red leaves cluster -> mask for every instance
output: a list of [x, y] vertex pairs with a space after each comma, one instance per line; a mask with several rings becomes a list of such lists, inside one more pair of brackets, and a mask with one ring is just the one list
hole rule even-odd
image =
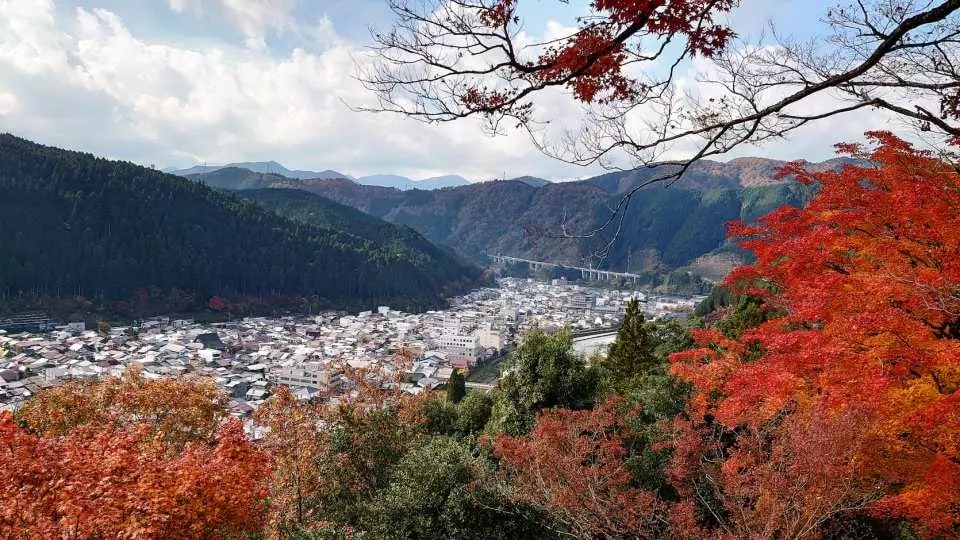
[[223, 311], [226, 307], [226, 303], [220, 296], [214, 296], [209, 299], [208, 306], [212, 311]]
[[486, 25], [494, 28], [503, 27], [513, 20], [515, 16], [516, 0], [497, 0], [492, 6], [481, 13], [481, 20]]
[[[641, 40], [648, 37], [661, 40], [686, 40], [686, 52], [692, 55], [712, 56], [726, 47], [734, 36], [733, 30], [714, 22], [715, 16], [733, 10], [736, 0], [594, 0], [591, 4], [592, 14], [577, 32], [546, 50], [535, 63], [512, 66], [516, 76], [539, 86], [565, 85], [583, 102], [602, 102], [627, 101], [636, 98], [642, 87], [624, 71], [629, 64], [642, 58], [651, 59]], [[517, 21], [517, 0], [498, 0], [480, 13], [480, 21], [488, 27], [505, 29], [508, 25]], [[486, 112], [503, 106], [514, 95], [470, 88], [461, 98], [462, 102], [473, 110]]]
[[598, 94], [604, 93], [606, 100], [626, 100], [634, 94], [634, 81], [623, 74], [622, 69], [627, 57], [623, 43], [614, 42], [611, 28], [604, 27], [589, 27], [580, 31], [564, 47], [552, 50], [539, 59], [545, 68], [537, 72], [537, 77], [543, 82], [569, 80], [568, 85], [579, 100], [590, 103], [595, 100]]
[[625, 74], [623, 70], [633, 57], [628, 51], [631, 39], [641, 35], [648, 35], [661, 39], [678, 35], [687, 38], [687, 50], [693, 55], [711, 56], [726, 47], [734, 34], [728, 27], [712, 23], [715, 14], [727, 12], [733, 8], [734, 2], [730, 0], [595, 0], [592, 5], [601, 21], [593, 20], [562, 45], [549, 49], [538, 61], [544, 68], [535, 73], [540, 82], [565, 82], [579, 100], [586, 102], [628, 100], [635, 96], [638, 90], [636, 81]]
[[[742, 292], [762, 296], [767, 304], [787, 314], [746, 332], [740, 340], [728, 340], [707, 331], [696, 336], [702, 348], [673, 356], [675, 373], [694, 383], [700, 394], [692, 405], [697, 416], [713, 415], [727, 427], [743, 426], [753, 433], [776, 433], [772, 438], [783, 446], [803, 435], [801, 427], [826, 422], [855, 412], [862, 421], [847, 426], [846, 442], [834, 442], [835, 454], [854, 452], [859, 464], [853, 476], [887, 487], [874, 511], [914, 519], [927, 535], [953, 535], [960, 528], [960, 490], [953, 489], [960, 478], [960, 245], [960, 175], [952, 166], [886, 133], [871, 133], [876, 148], [871, 153], [849, 144], [843, 148], [864, 164], [811, 175], [796, 167], [787, 171], [819, 186], [819, 192], [806, 209], [781, 208], [753, 226], [737, 225], [732, 230], [757, 257], [757, 263], [736, 270], [727, 282]], [[767, 454], [747, 451], [751, 458], [738, 457], [737, 471], [761, 468], [779, 449]]]
[[8, 412], [0, 415], [0, 486], [0, 537], [13, 538], [230, 538], [257, 531], [263, 518], [264, 478], [267, 469], [260, 453], [248, 443], [238, 422], [228, 422], [220, 428], [215, 445], [189, 443], [181, 453], [171, 453], [166, 445], [143, 430], [122, 430], [83, 426], [61, 437], [43, 437], [31, 434], [17, 425]]
[[652, 533], [655, 516], [664, 509], [653, 494], [630, 486], [630, 474], [624, 462], [626, 451], [623, 440], [629, 431], [622, 419], [624, 402], [614, 397], [590, 411], [572, 411], [564, 409], [552, 409], [541, 413], [535, 428], [529, 435], [517, 437], [500, 435], [495, 439], [494, 452], [514, 488], [517, 499], [540, 507], [570, 526], [583, 537], [644, 537]]

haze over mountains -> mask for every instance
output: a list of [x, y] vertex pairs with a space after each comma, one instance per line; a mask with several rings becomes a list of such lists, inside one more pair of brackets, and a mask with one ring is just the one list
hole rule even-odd
[[233, 163], [221, 166], [200, 165], [184, 169], [169, 169], [165, 171], [175, 175], [187, 177], [198, 174], [212, 173], [223, 169], [236, 168], [245, 169], [256, 173], [281, 175], [287, 178], [304, 180], [313, 179], [342, 179], [351, 180], [363, 185], [389, 187], [404, 190], [416, 189], [429, 190], [469, 185], [471, 182], [459, 175], [446, 175], [416, 180], [404, 176], [387, 174], [366, 176], [355, 178], [333, 170], [314, 171], [296, 170], [290, 170], [274, 160], [265, 162], [247, 162]]

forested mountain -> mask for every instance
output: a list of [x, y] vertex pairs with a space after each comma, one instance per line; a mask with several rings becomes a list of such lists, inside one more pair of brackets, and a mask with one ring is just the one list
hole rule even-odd
[[[214, 295], [229, 297], [302, 297], [324, 307], [367, 305], [382, 301], [410, 307], [437, 305], [446, 294], [475, 280], [479, 270], [432, 246], [411, 231], [396, 228], [332, 203], [326, 203], [325, 218], [311, 223], [285, 218], [256, 204], [188, 180], [124, 162], [109, 161], [86, 154], [46, 147], [9, 135], [0, 135], [0, 229], [4, 238], [0, 258], [0, 295], [7, 306], [25, 297], [40, 298], [82, 297], [114, 301], [143, 300], [142, 296], [176, 296], [187, 310], [204, 304]], [[324, 205], [315, 196], [310, 204], [318, 208]]]
[[345, 231], [363, 241], [383, 246], [395, 254], [399, 254], [408, 259], [436, 265], [436, 272], [452, 271], [451, 280], [459, 279], [461, 273], [466, 274], [470, 271], [467, 263], [450, 249], [433, 244], [419, 233], [407, 226], [393, 224], [377, 218], [348, 206], [337, 203], [318, 195], [303, 190], [270, 188], [239, 191], [238, 195], [287, 218], [323, 229], [341, 233]]
[[[429, 240], [455, 248], [460, 253], [479, 262], [486, 262], [485, 254], [501, 253], [580, 266], [599, 262], [592, 256], [608, 243], [610, 234], [581, 239], [557, 238], [565, 226], [571, 232], [591, 230], [606, 220], [626, 190], [664, 171], [641, 170], [612, 173], [578, 182], [552, 183], [529, 182], [524, 179], [488, 182], [437, 191], [407, 191], [363, 185], [344, 179], [291, 180], [275, 175], [262, 175], [238, 169], [190, 177], [211, 185], [240, 189], [287, 186], [310, 191], [394, 223], [407, 225], [425, 235]], [[736, 251], [726, 241], [726, 222], [742, 219], [749, 221], [784, 204], [803, 205], [809, 198], [811, 189], [788, 180], [777, 180], [775, 175], [784, 162], [755, 158], [740, 158], [727, 163], [699, 162], [679, 182], [668, 188], [658, 185], [642, 189], [631, 201], [619, 238], [600, 263], [603, 267], [640, 273], [664, 274], [679, 268], [688, 268], [716, 279], [740, 260]], [[837, 160], [812, 165], [815, 169], [835, 168]], [[721, 253], [719, 267], [714, 258], [704, 256]]]

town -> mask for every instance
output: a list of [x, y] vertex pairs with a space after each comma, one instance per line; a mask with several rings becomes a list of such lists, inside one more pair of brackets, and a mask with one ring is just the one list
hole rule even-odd
[[524, 333], [536, 327], [548, 332], [569, 326], [575, 334], [575, 350], [589, 357], [611, 342], [629, 299], [638, 298], [650, 318], [686, 317], [703, 297], [663, 296], [629, 290], [598, 289], [556, 280], [549, 283], [528, 279], [502, 278], [495, 288], [483, 288], [452, 300], [450, 309], [416, 314], [403, 313], [384, 306], [355, 314], [328, 312], [315, 317], [251, 318], [225, 323], [203, 324], [160, 317], [143, 321], [139, 326], [87, 329], [82, 322], [69, 324], [41, 333], [0, 331], [0, 409], [16, 410], [21, 403], [40, 390], [72, 380], [91, 380], [120, 375], [135, 364], [146, 378], [193, 376], [209, 377], [228, 394], [230, 415], [246, 419], [280, 384], [290, 387], [303, 401], [332, 393], [348, 395], [354, 387], [344, 371], [351, 368], [398, 375], [402, 390], [414, 394], [444, 385], [455, 369], [468, 373], [500, 360]]

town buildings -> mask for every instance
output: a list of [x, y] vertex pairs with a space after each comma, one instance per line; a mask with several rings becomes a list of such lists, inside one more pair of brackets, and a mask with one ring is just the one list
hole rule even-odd
[[146, 377], [211, 377], [230, 397], [231, 414], [245, 418], [271, 394], [276, 385], [288, 385], [303, 399], [340, 392], [354, 391], [346, 373], [350, 370], [369, 370], [396, 375], [405, 391], [416, 393], [444, 385], [454, 369], [468, 370], [501, 353], [533, 327], [548, 331], [568, 326], [577, 331], [617, 327], [630, 298], [639, 297], [651, 317], [674, 316], [690, 311], [699, 299], [645, 295], [632, 291], [590, 289], [564, 282], [548, 283], [509, 278], [500, 280], [497, 288], [484, 288], [452, 300], [450, 309], [417, 314], [403, 313], [384, 306], [357, 314], [333, 312], [310, 316], [277, 319], [251, 318], [221, 324], [203, 324], [160, 317], [145, 321], [138, 327], [115, 327], [105, 331], [88, 330], [80, 323], [72, 323], [44, 333], [0, 333], [0, 409], [14, 409], [38, 391], [71, 380], [90, 380], [121, 375], [132, 366], [137, 366]]

